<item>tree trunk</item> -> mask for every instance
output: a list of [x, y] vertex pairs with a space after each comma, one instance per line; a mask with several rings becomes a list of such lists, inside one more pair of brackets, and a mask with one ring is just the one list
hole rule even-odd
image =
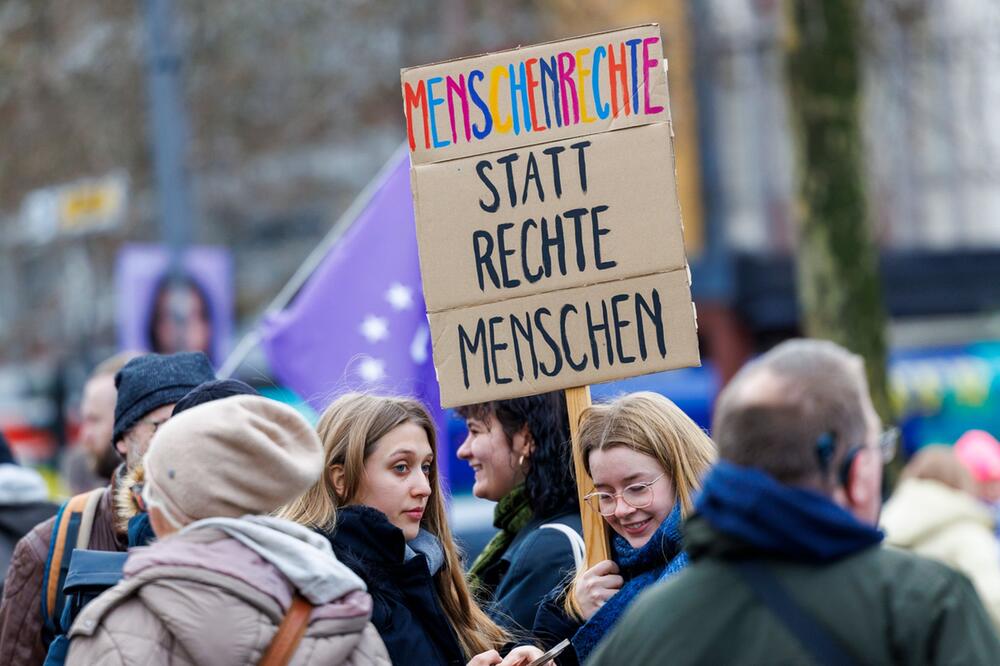
[[872, 239], [865, 190], [865, 167], [860, 123], [862, 18], [860, 0], [789, 0], [791, 33], [785, 58], [791, 110], [796, 126], [799, 163], [800, 227], [797, 269], [799, 302], [806, 335], [833, 340], [864, 357], [874, 405], [885, 423], [893, 421], [888, 394], [887, 375], [886, 317], [878, 271], [878, 254]]

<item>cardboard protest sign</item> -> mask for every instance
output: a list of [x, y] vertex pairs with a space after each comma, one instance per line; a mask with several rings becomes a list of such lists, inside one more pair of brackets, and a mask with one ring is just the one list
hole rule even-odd
[[403, 100], [412, 162], [411, 177], [422, 276], [443, 406], [522, 396], [700, 363], [676, 189], [667, 85], [658, 26], [647, 25], [476, 57], [402, 70]]

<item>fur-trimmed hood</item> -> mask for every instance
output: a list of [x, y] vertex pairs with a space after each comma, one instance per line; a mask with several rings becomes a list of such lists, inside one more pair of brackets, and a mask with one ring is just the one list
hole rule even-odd
[[121, 533], [127, 532], [129, 521], [142, 511], [135, 496], [145, 479], [144, 469], [141, 464], [132, 470], [125, 472], [116, 485], [114, 493], [115, 527]]

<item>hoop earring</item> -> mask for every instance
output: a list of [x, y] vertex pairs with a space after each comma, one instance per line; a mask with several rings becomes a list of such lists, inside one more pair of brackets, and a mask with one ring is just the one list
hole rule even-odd
[[525, 455], [522, 454], [519, 459], [518, 463], [519, 467], [524, 467]]

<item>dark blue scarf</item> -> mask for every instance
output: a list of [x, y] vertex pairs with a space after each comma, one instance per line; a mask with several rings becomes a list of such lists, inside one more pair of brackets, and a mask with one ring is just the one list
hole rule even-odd
[[572, 643], [580, 662], [584, 662], [603, 637], [609, 632], [634, 599], [648, 586], [683, 569], [688, 562], [686, 554], [681, 551], [681, 504], [676, 500], [673, 509], [647, 543], [638, 549], [632, 548], [624, 538], [615, 533], [611, 545], [611, 558], [619, 567], [621, 575], [625, 580], [623, 587], [612, 597], [578, 630], [572, 639]]
[[882, 532], [859, 521], [850, 513], [819, 493], [781, 484], [761, 471], [720, 461], [707, 476], [695, 509], [716, 530], [744, 542], [761, 551], [791, 560], [819, 563], [833, 561], [880, 543], [883, 537]]
[[127, 530], [128, 538], [128, 546], [130, 549], [137, 546], [144, 546], [148, 545], [155, 539], [155, 535], [152, 529], [148, 513], [144, 512], [140, 512], [131, 518], [128, 522]]

